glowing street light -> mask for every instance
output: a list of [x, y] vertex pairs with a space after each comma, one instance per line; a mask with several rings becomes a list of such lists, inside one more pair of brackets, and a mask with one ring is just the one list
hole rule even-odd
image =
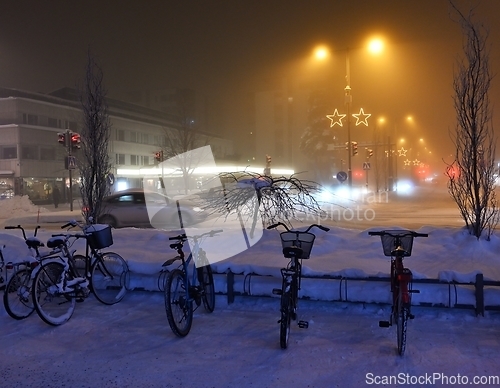
[[[351, 113], [352, 99], [350, 77], [350, 51], [348, 47], [346, 50], [346, 85], [344, 89], [345, 95], [345, 103], [347, 111], [347, 123], [347, 135], [348, 157], [348, 165], [347, 178], [349, 187], [352, 188], [352, 156], [353, 154], [352, 149], [351, 132]], [[371, 53], [378, 54], [383, 50], [383, 41], [379, 38], [369, 40], [368, 49]], [[363, 124], [368, 126], [367, 118], [371, 116], [371, 114], [365, 114], [362, 108], [359, 113], [353, 115], [356, 119], [356, 125]], [[319, 46], [315, 51], [315, 57], [318, 59], [325, 59], [328, 55], [328, 49], [323, 46]], [[326, 115], [331, 121], [331, 127], [337, 123], [342, 127], [342, 118], [336, 109], [334, 115]]]

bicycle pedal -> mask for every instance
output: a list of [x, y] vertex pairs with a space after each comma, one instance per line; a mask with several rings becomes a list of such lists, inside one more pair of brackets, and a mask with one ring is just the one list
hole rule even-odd
[[305, 321], [302, 320], [298, 321], [298, 324], [299, 328], [308, 328], [309, 324], [308, 321]]
[[272, 290], [272, 294], [277, 295], [282, 295], [282, 291], [283, 290], [279, 289], [276, 288]]
[[391, 325], [389, 321], [379, 321], [379, 327], [386, 328], [390, 327]]

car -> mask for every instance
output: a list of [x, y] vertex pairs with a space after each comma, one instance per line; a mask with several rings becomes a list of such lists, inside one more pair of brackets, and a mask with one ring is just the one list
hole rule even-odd
[[[104, 198], [102, 204], [102, 212], [97, 222], [104, 224], [108, 224], [115, 228], [130, 227], [163, 228], [179, 228], [188, 226], [192, 226], [204, 220], [207, 212], [194, 202], [186, 199], [175, 200], [158, 192], [148, 191], [138, 188], [134, 188], [117, 192]], [[179, 214], [182, 220], [182, 226], [181, 224]]]

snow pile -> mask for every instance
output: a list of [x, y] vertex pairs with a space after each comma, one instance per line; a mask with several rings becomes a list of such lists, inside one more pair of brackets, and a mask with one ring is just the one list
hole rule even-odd
[[30, 200], [28, 196], [14, 196], [13, 198], [2, 200], [0, 200], [0, 219], [5, 219], [24, 216], [35, 215], [39, 212], [41, 213], [48, 212], [46, 208], [34, 205]]

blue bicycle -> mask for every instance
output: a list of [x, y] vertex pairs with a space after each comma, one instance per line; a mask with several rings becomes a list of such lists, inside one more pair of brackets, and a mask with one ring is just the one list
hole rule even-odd
[[[212, 230], [212, 231], [196, 236], [189, 237], [184, 234], [168, 238], [177, 242], [170, 244], [170, 248], [177, 251], [178, 256], [166, 261], [162, 266], [166, 267], [178, 260], [182, 261], [179, 267], [169, 272], [166, 278], [165, 287], [165, 308], [168, 321], [173, 333], [180, 337], [185, 337], [189, 332], [192, 325], [193, 313], [202, 303], [206, 311], [210, 313], [214, 311], [215, 305], [215, 296], [213, 274], [205, 252], [201, 247], [201, 243], [205, 238], [215, 236], [223, 230]], [[185, 243], [189, 239], [191, 243], [191, 252], [186, 259], [183, 249]], [[193, 261], [196, 265], [190, 265]], [[196, 303], [196, 308], [192, 305]]]

